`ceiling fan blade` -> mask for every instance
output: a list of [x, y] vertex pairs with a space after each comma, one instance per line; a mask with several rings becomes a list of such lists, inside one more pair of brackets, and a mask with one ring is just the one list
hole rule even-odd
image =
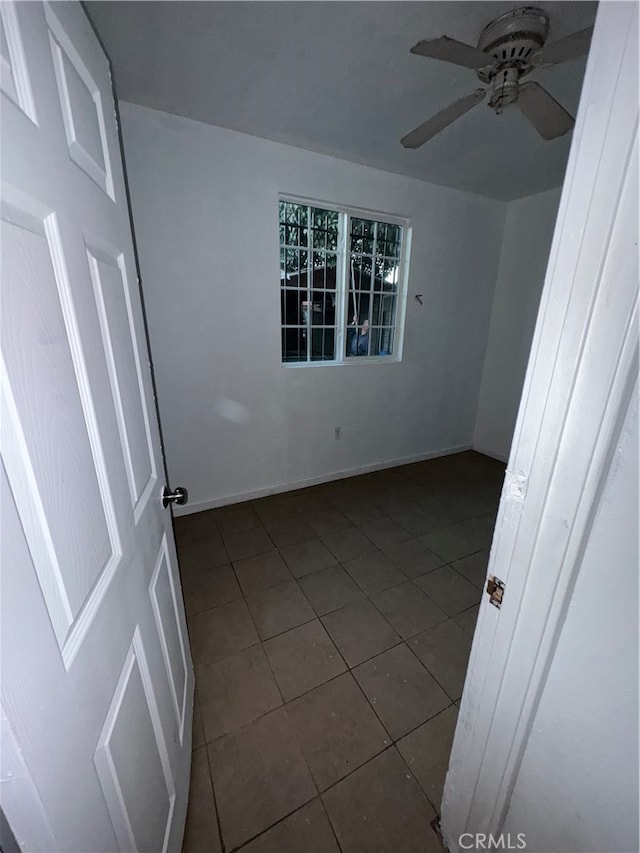
[[448, 62], [473, 69], [482, 68], [493, 63], [493, 58], [477, 48], [444, 36], [435, 39], [421, 41], [410, 49], [411, 53]]
[[454, 102], [444, 109], [436, 114], [402, 138], [401, 142], [404, 147], [413, 149], [418, 148], [484, 99], [485, 90], [479, 89]]
[[531, 63], [536, 66], [549, 66], [561, 63], [584, 55], [588, 53], [589, 48], [593, 31], [593, 26], [572, 34], [560, 40], [547, 45], [541, 50], [535, 53], [531, 58]]
[[544, 140], [550, 140], [562, 136], [574, 127], [574, 119], [544, 88], [534, 81], [530, 81], [520, 86], [518, 101], [519, 108]]

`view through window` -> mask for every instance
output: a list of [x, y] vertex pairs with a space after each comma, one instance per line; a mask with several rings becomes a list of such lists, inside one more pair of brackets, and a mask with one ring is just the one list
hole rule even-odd
[[345, 210], [323, 208], [303, 203], [281, 200], [279, 204], [282, 347], [283, 363], [339, 362], [353, 358], [392, 356], [397, 348], [399, 290], [402, 274], [403, 226], [398, 223], [352, 215]]

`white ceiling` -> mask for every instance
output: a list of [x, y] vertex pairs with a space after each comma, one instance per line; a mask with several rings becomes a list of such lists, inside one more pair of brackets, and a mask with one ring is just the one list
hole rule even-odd
[[[572, 135], [544, 143], [516, 108], [498, 116], [482, 104], [417, 151], [404, 150], [399, 139], [433, 113], [480, 85], [473, 71], [409, 54], [410, 47], [421, 39], [446, 35], [475, 44], [482, 28], [496, 15], [523, 4], [480, 0], [469, 2], [198, 2], [91, 2], [86, 5], [113, 63], [119, 99], [483, 195], [510, 200], [561, 184]], [[582, 59], [532, 74], [574, 115], [577, 107], [585, 63]], [[538, 2], [551, 16], [551, 41], [594, 23], [596, 2]]]

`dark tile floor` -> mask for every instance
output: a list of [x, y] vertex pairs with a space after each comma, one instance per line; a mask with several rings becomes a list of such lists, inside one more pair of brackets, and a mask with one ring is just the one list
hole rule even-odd
[[299, 853], [389, 851], [430, 853], [443, 850], [430, 824], [438, 811], [486, 568], [504, 470], [503, 465], [476, 453], [466, 452], [180, 518], [175, 524], [196, 680], [191, 786], [184, 853], [241, 850], [245, 853]]

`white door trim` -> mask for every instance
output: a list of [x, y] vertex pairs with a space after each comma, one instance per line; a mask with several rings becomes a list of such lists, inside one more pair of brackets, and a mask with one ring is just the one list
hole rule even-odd
[[500, 833], [537, 707], [569, 604], [599, 497], [638, 372], [638, 179], [637, 132], [638, 110], [638, 9], [636, 3], [602, 3], [599, 8], [526, 379], [500, 506], [488, 571], [506, 582], [503, 607], [499, 610], [482, 601], [443, 800], [441, 829], [450, 851], [460, 851], [459, 838], [463, 832]]
[[0, 779], [0, 800], [7, 820], [20, 848], [38, 853], [49, 853], [56, 850], [57, 844], [44, 810], [40, 796], [26, 765], [14, 732], [2, 706], [0, 704], [0, 753], [2, 757], [2, 775]]

